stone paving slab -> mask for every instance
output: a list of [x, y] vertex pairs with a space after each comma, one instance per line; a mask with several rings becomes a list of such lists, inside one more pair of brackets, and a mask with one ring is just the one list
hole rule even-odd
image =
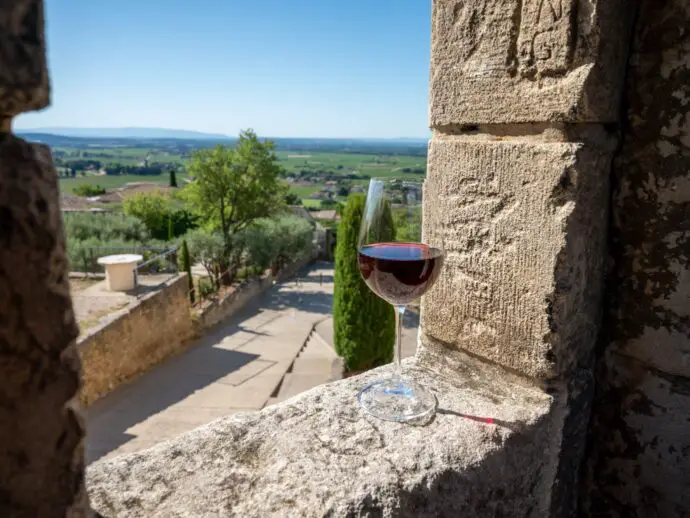
[[319, 374], [323, 373], [328, 374], [335, 358], [330, 358], [314, 356], [305, 356], [301, 355], [294, 361], [291, 373], [298, 374]]

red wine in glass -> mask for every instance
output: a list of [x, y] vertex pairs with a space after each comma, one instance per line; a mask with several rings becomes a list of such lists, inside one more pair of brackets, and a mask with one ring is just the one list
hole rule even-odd
[[358, 263], [359, 269], [368, 287], [381, 298], [396, 306], [404, 306], [419, 298], [434, 284], [437, 279], [443, 263], [443, 251], [421, 243], [401, 242], [385, 242], [368, 244], [361, 247], [358, 252]]

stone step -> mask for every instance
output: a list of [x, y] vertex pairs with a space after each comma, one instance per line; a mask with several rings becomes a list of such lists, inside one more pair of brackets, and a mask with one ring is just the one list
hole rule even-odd
[[333, 367], [334, 359], [321, 357], [305, 357], [300, 356], [293, 363], [291, 372], [297, 374], [307, 374], [312, 375], [321, 374], [325, 376], [330, 376]]
[[284, 378], [279, 392], [277, 398], [279, 401], [283, 401], [312, 388], [327, 382], [331, 379], [329, 373], [309, 374], [304, 374], [288, 373]]
[[338, 357], [334, 350], [326, 343], [323, 340], [317, 333], [313, 332], [310, 336], [304, 348], [300, 353], [299, 357], [306, 358], [306, 357], [317, 358], [328, 358], [335, 359]]
[[318, 323], [315, 327], [315, 331], [322, 340], [332, 349], [334, 348], [333, 323], [333, 318], [328, 318]]

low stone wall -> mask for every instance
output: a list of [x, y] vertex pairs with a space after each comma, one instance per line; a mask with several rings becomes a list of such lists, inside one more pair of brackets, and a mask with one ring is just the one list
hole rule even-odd
[[202, 308], [196, 316], [195, 323], [199, 331], [215, 325], [231, 316], [237, 311], [249, 303], [253, 298], [262, 293], [272, 285], [274, 278], [269, 273], [260, 278], [252, 279], [243, 282], [236, 287], [221, 299], [216, 301], [212, 301], [209, 305]]
[[190, 311], [186, 274], [181, 274], [168, 281], [154, 292], [144, 296], [124, 309], [111, 315], [99, 325], [80, 338], [77, 345], [83, 368], [83, 381], [80, 398], [83, 405], [88, 405], [111, 391], [123, 382], [139, 374], [147, 371], [154, 365], [185, 348], [194, 332]]
[[443, 361], [467, 375], [461, 387], [452, 382], [452, 374], [432, 371], [424, 367], [436, 363], [417, 358], [404, 361], [406, 372], [438, 396], [438, 409], [435, 419], [413, 426], [375, 419], [361, 410], [356, 397], [362, 386], [391, 374], [391, 365], [345, 380], [325, 384], [259, 412], [239, 413], [220, 419], [150, 449], [90, 464], [86, 476], [91, 506], [103, 516], [141, 518], [179, 516], [304, 517], [341, 517], [392, 516], [403, 518], [438, 517], [543, 517], [567, 515], [552, 512], [560, 503], [551, 499], [551, 489], [557, 482], [559, 441], [563, 438], [564, 403], [568, 394], [558, 391], [550, 395], [500, 369], [465, 356], [459, 364]]
[[228, 318], [245, 306], [253, 299], [271, 287], [275, 280], [279, 282], [288, 279], [293, 276], [302, 268], [314, 261], [316, 254], [307, 254], [302, 258], [295, 261], [279, 272], [275, 278], [269, 272], [260, 278], [252, 279], [243, 282], [221, 300], [215, 301], [201, 309], [196, 317], [195, 322], [199, 332]]

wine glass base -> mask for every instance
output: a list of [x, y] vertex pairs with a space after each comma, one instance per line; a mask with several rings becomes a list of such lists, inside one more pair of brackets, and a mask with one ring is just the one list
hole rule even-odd
[[412, 380], [401, 377], [392, 377], [374, 382], [362, 389], [358, 395], [359, 402], [363, 409], [375, 417], [385, 420], [400, 422], [417, 421], [432, 417], [435, 413], [437, 404], [436, 396]]

